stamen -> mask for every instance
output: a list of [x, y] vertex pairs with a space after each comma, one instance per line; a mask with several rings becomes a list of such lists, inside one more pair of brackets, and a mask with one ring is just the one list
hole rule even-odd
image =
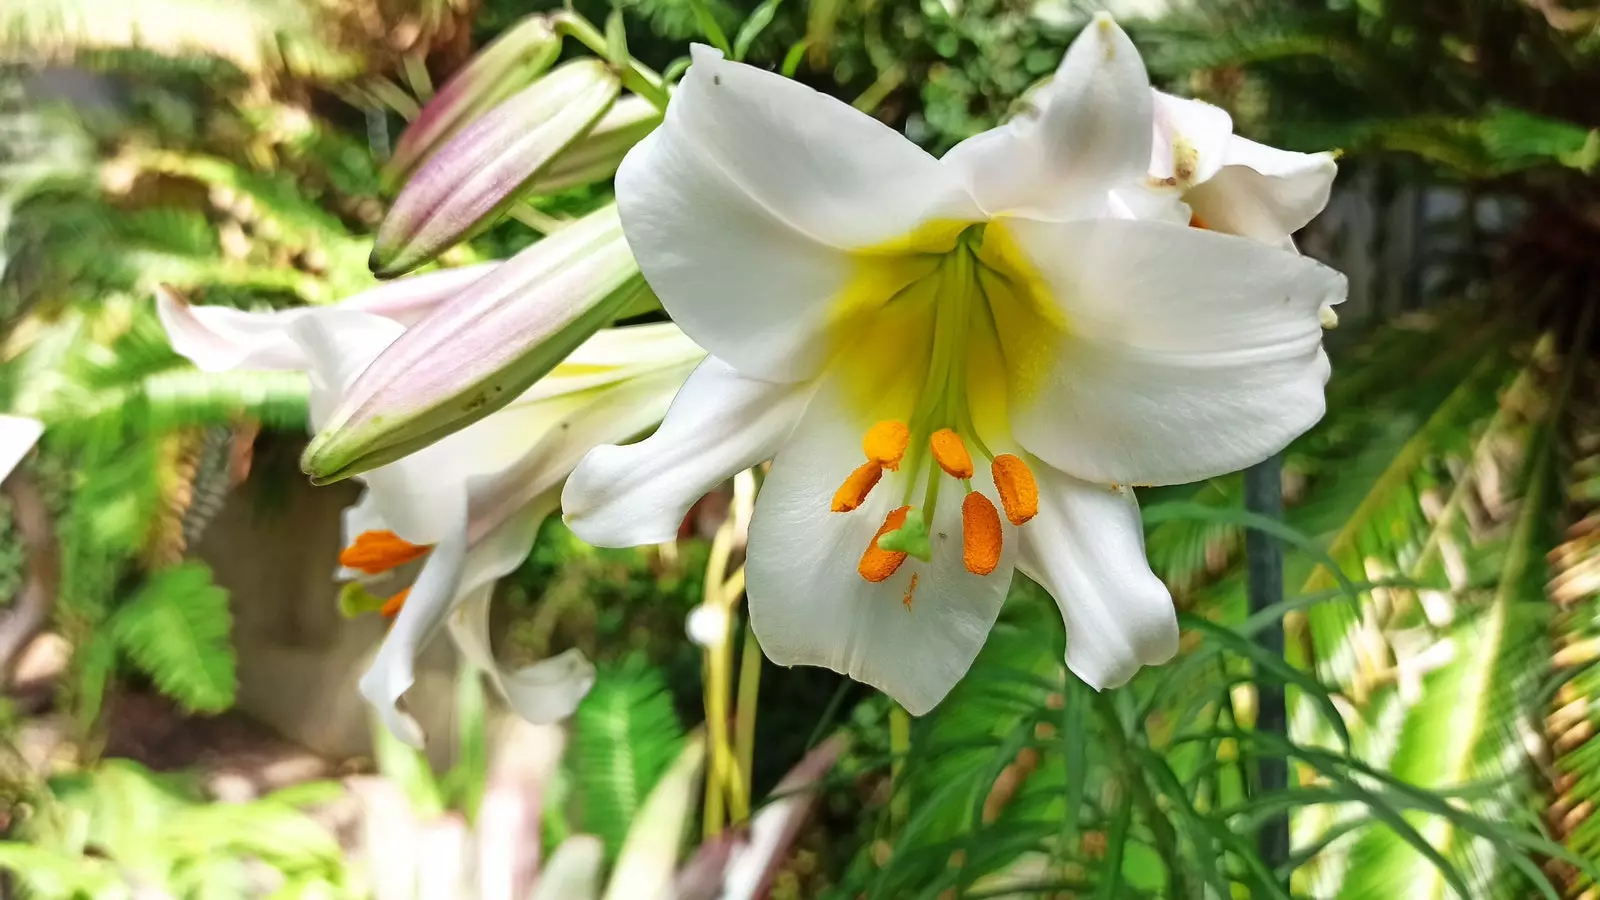
[[974, 470], [971, 458], [960, 436], [952, 430], [945, 428], [934, 432], [929, 440], [935, 460], [943, 471], [953, 477], [960, 479], [971, 478]]
[[1205, 230], [1212, 230], [1207, 222], [1200, 216], [1196, 213], [1191, 212], [1191, 216], [1190, 227]]
[[879, 547], [878, 541], [880, 537], [887, 533], [898, 529], [904, 524], [911, 509], [911, 506], [902, 506], [888, 514], [883, 524], [873, 538], [864, 552], [858, 564], [858, 572], [865, 580], [875, 583], [882, 582], [894, 574], [907, 557], [906, 552], [885, 550]]
[[909, 585], [903, 597], [903, 603], [908, 611], [912, 608], [912, 603], [914, 594], [918, 585], [919, 573], [913, 571]]
[[1001, 454], [994, 458], [991, 469], [993, 478], [1008, 520], [1014, 525], [1020, 526], [1038, 514], [1038, 487], [1033, 474], [1020, 457], [1009, 454]]
[[998, 513], [991, 501], [980, 492], [974, 491], [967, 495], [962, 504], [963, 538], [963, 561], [968, 571], [978, 575], [988, 575], [997, 568], [1003, 545], [1003, 536]]
[[876, 423], [863, 437], [863, 449], [868, 460], [883, 468], [896, 472], [908, 446], [910, 432], [906, 423], [895, 420], [884, 420]]
[[837, 490], [832, 500], [831, 510], [835, 512], [849, 512], [858, 508], [881, 478], [882, 470], [877, 462], [867, 462], [854, 470]]
[[385, 600], [379, 611], [382, 616], [391, 619], [399, 614], [410, 592], [410, 587], [402, 590]]
[[431, 547], [412, 544], [402, 539], [392, 531], [387, 530], [363, 531], [351, 545], [341, 552], [339, 559], [340, 565], [371, 575], [382, 573], [415, 560], [427, 554]]

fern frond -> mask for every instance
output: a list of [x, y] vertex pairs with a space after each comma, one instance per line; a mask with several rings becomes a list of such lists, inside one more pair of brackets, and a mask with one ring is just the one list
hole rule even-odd
[[684, 732], [660, 671], [654, 668], [634, 666], [603, 670], [575, 714], [568, 763], [573, 772], [582, 830], [598, 835], [605, 841], [608, 857], [614, 860], [637, 812], [681, 746]]
[[191, 713], [220, 712], [232, 706], [236, 690], [233, 649], [229, 639], [231, 624], [227, 592], [213, 584], [209, 568], [199, 563], [188, 563], [155, 573], [136, 596], [119, 608], [108, 624], [120, 649], [166, 693]]

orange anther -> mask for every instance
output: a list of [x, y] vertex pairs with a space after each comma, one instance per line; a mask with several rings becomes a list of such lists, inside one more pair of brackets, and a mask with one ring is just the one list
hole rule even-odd
[[351, 545], [341, 552], [339, 561], [342, 566], [358, 570], [369, 575], [382, 573], [417, 559], [427, 554], [430, 548], [413, 544], [404, 540], [390, 530], [363, 531]]
[[912, 507], [904, 506], [889, 513], [884, 522], [872, 539], [863, 554], [858, 565], [858, 572], [865, 580], [875, 583], [882, 582], [894, 574], [907, 557], [907, 552], [882, 550], [878, 545], [879, 538], [892, 531], [899, 529], [905, 522]]
[[903, 603], [908, 611], [912, 608], [913, 599], [918, 583], [919, 573], [913, 571], [909, 584], [903, 597]]
[[992, 502], [981, 493], [974, 491], [965, 496], [962, 507], [963, 535], [963, 562], [968, 571], [980, 575], [987, 575], [994, 571], [998, 565], [1003, 545], [1003, 536], [998, 512]]
[[836, 491], [832, 501], [831, 509], [835, 512], [848, 512], [858, 508], [881, 478], [882, 470], [876, 462], [869, 462], [860, 466], [852, 472]]
[[379, 610], [381, 615], [391, 619], [399, 614], [410, 592], [410, 587], [400, 591], [387, 599]]
[[1190, 227], [1205, 230], [1211, 230], [1209, 225], [1199, 214], [1191, 212], [1191, 216]]
[[897, 471], [909, 442], [909, 428], [905, 423], [895, 420], [885, 420], [878, 422], [869, 429], [863, 439], [863, 450], [868, 460], [883, 468]]
[[930, 441], [933, 456], [943, 471], [955, 478], [964, 479], [972, 477], [974, 470], [971, 458], [960, 436], [950, 429], [940, 429], [932, 434]]
[[1008, 520], [1014, 525], [1022, 525], [1037, 515], [1039, 498], [1037, 484], [1033, 474], [1026, 464], [1016, 456], [1002, 453], [994, 458], [992, 466], [992, 475]]

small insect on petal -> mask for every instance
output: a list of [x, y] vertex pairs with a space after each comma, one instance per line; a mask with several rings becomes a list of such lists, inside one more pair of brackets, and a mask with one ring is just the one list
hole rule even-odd
[[886, 469], [897, 471], [909, 443], [909, 428], [905, 423], [895, 420], [885, 420], [877, 423], [867, 432], [863, 439], [863, 449], [867, 459]]
[[892, 576], [904, 562], [908, 555], [906, 552], [885, 550], [879, 547], [878, 539], [885, 534], [898, 529], [904, 524], [911, 509], [911, 506], [903, 506], [889, 513], [884, 522], [865, 550], [858, 565], [858, 572], [867, 581], [875, 583], [881, 582]]
[[855, 469], [837, 490], [832, 500], [831, 510], [835, 512], [849, 512], [858, 508], [881, 478], [882, 470], [877, 462], [867, 462]]
[[409, 543], [390, 530], [363, 531], [351, 545], [342, 551], [339, 558], [340, 565], [371, 575], [385, 572], [420, 558], [429, 552], [430, 547]]
[[942, 470], [952, 477], [960, 479], [971, 478], [974, 472], [972, 460], [960, 436], [950, 429], [940, 429], [931, 435], [930, 442], [933, 455]]
[[1037, 484], [1032, 472], [1020, 458], [1010, 454], [1002, 454], [994, 457], [991, 472], [1008, 519], [1014, 525], [1022, 525], [1038, 514], [1039, 497]]
[[963, 561], [967, 570], [978, 575], [988, 575], [997, 568], [1003, 545], [1003, 536], [998, 512], [992, 502], [980, 492], [974, 491], [965, 496], [962, 507], [963, 535]]

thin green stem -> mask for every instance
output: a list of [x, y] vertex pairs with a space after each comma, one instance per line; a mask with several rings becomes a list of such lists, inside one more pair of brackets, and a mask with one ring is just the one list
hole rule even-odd
[[[652, 69], [630, 56], [627, 65], [618, 73], [624, 86], [649, 101], [660, 110], [665, 111], [669, 97], [661, 76]], [[609, 59], [611, 48], [604, 34], [585, 18], [570, 10], [564, 10], [551, 16], [552, 27], [557, 34], [575, 39], [602, 57]]]
[[1102, 692], [1094, 695], [1093, 702], [1096, 713], [1101, 720], [1106, 736], [1110, 759], [1121, 762], [1124, 768], [1124, 785], [1135, 805], [1140, 809], [1152, 834], [1155, 848], [1166, 866], [1168, 877], [1168, 897], [1190, 897], [1185, 887], [1178, 854], [1176, 832], [1167, 816], [1159, 808], [1140, 768], [1111, 696]]
[[742, 780], [742, 796], [747, 799], [752, 796], [753, 764], [755, 733], [762, 665], [762, 652], [753, 630], [747, 620], [743, 642], [735, 712], [735, 750], [738, 775]]
[[910, 751], [911, 722], [909, 713], [898, 704], [893, 704], [889, 714], [891, 766], [891, 787], [890, 816], [892, 833], [898, 833], [909, 817], [910, 805], [909, 791], [903, 781], [903, 770]]

